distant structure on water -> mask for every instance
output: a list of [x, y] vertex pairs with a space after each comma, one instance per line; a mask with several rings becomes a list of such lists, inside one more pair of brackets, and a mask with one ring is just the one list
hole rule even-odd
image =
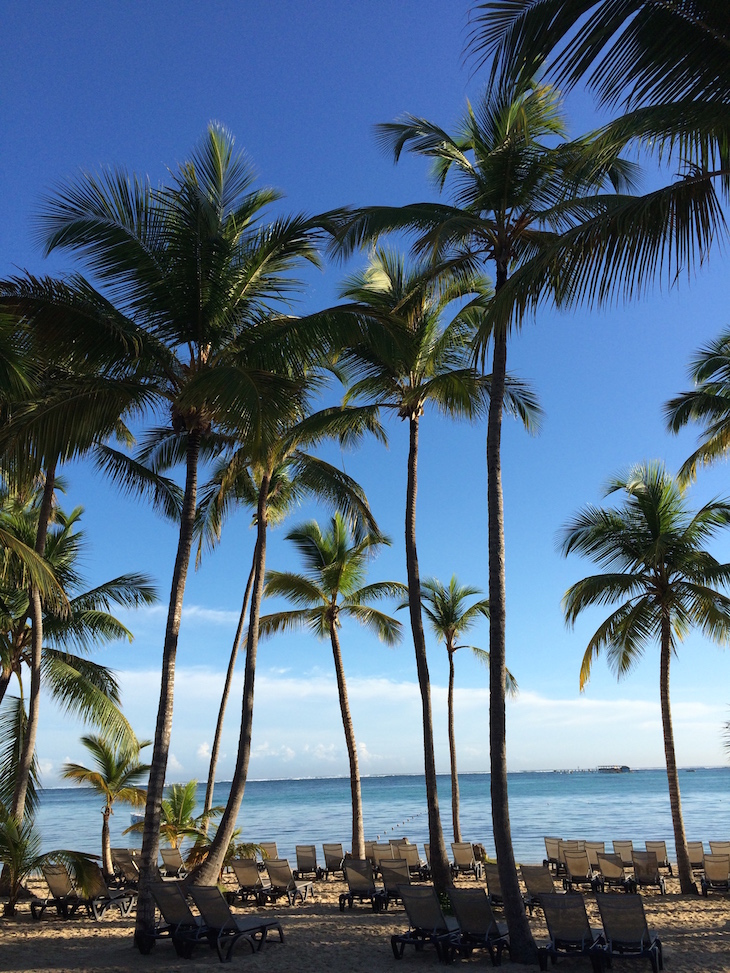
[[630, 767], [626, 765], [602, 765], [597, 767], [597, 773], [609, 774], [628, 773], [630, 772]]

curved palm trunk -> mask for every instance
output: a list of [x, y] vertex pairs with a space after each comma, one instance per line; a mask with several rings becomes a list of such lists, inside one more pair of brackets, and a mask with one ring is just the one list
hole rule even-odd
[[410, 616], [422, 705], [425, 776], [431, 863], [434, 885], [438, 891], [442, 891], [453, 884], [442, 831], [437, 790], [429, 675], [421, 611], [421, 589], [416, 544], [416, 507], [419, 416], [411, 416], [409, 420], [410, 443], [409, 451], [405, 527], [405, 538]]
[[455, 739], [453, 694], [454, 688], [454, 671], [453, 650], [449, 649], [448, 653], [449, 667], [448, 706], [448, 729], [451, 775], [452, 811], [453, 833], [455, 842], [462, 842], [460, 827], [460, 802]]
[[[18, 822], [22, 821], [24, 815], [26, 799], [34, 753], [39, 718], [43, 637], [43, 611], [40, 593], [33, 585], [31, 589], [30, 604], [31, 626], [31, 673], [28, 718], [20, 758], [11, 808], [11, 812]], [[45, 553], [47, 533], [51, 515], [55, 476], [56, 462], [52, 461], [47, 467], [36, 535], [35, 552], [41, 556]]]
[[103, 816], [102, 837], [102, 865], [105, 875], [109, 878], [113, 878], [114, 874], [114, 870], [111, 853], [110, 833], [109, 820], [112, 810], [111, 806], [107, 804], [102, 812]]
[[[487, 440], [489, 591], [490, 611], [490, 700], [489, 705], [491, 794], [493, 829], [505, 914], [509, 931], [511, 961], [533, 964], [537, 958], [537, 951], [527, 920], [518, 880], [512, 844], [509, 814], [506, 751], [506, 593], [503, 497], [501, 475], [501, 432], [506, 371], [507, 335], [503, 331], [494, 335], [494, 346]], [[496, 290], [505, 284], [507, 276], [506, 269], [498, 266]]]
[[140, 869], [139, 895], [137, 904], [135, 936], [153, 930], [155, 921], [155, 906], [146, 886], [155, 878], [159, 848], [161, 804], [163, 796], [172, 725], [175, 665], [185, 586], [192, 546], [197, 497], [197, 479], [200, 438], [199, 433], [189, 432], [186, 453], [186, 478], [178, 545], [173, 574], [163, 650], [161, 688], [145, 811]]
[[246, 586], [237, 628], [235, 635], [230, 657], [218, 715], [215, 733], [212, 747], [203, 813], [205, 816], [203, 824], [206, 831], [208, 830], [208, 816], [213, 804], [213, 794], [216, 770], [219, 753], [226, 707], [230, 694], [238, 651], [245, 623], [245, 618], [254, 578], [255, 565], [253, 561]]
[[337, 680], [340, 707], [349, 759], [352, 808], [352, 856], [361, 860], [365, 859], [363, 812], [357, 748], [349, 704], [340, 646], [336, 630], [336, 621], [333, 620], [330, 627], [330, 634]]
[[671, 649], [670, 623], [668, 618], [663, 616], [661, 634], [660, 677], [660, 688], [661, 710], [670, 805], [673, 827], [681, 892], [685, 894], [696, 893], [697, 889], [693, 879], [693, 874], [690, 864], [682, 813], [680, 792], [675, 752], [669, 693]]
[[255, 670], [259, 631], [259, 622], [265, 571], [268, 510], [267, 501], [271, 474], [267, 472], [262, 478], [259, 493], [257, 512], [257, 536], [254, 559], [255, 570], [247, 638], [241, 724], [237, 760], [227, 804], [206, 859], [193, 874], [191, 881], [197, 885], [208, 885], [216, 883], [223, 865], [224, 858], [236, 826], [236, 821], [244, 794], [250, 757], [253, 715]]

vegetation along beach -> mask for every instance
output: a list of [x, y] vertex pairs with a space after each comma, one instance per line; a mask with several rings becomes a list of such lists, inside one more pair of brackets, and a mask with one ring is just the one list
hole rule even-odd
[[506, 962], [521, 970], [573, 953], [565, 965], [604, 968], [622, 951], [656, 968], [729, 970], [730, 824], [728, 816], [730, 581], [730, 340], [726, 280], [730, 15], [721, 0], [424, 0], [418, 4], [170, 3], [100, 7], [5, 3], [0, 83], [6, 96], [0, 205], [0, 867], [0, 970], [214, 969], [223, 961], [281, 971]]

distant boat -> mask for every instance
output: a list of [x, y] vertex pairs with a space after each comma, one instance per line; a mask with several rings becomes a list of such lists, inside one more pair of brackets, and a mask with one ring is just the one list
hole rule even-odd
[[598, 773], [609, 774], [630, 773], [630, 767], [626, 765], [602, 765], [597, 768]]
[[131, 823], [134, 824], [143, 822], [145, 817], [144, 813], [136, 812], [132, 812], [130, 816], [131, 818]]

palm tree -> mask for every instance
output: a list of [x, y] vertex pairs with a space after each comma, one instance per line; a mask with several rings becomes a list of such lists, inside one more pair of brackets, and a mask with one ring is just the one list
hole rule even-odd
[[349, 760], [352, 809], [352, 853], [354, 858], [365, 859], [362, 799], [356, 739], [350, 709], [338, 630], [344, 618], [351, 618], [361, 623], [388, 645], [394, 645], [401, 639], [400, 623], [367, 603], [407, 592], [405, 586], [396, 582], [380, 582], [364, 585], [367, 563], [381, 545], [390, 543], [383, 535], [368, 533], [360, 540], [354, 541], [341, 514], [335, 513], [328, 529], [323, 532], [315, 520], [295, 528], [286, 535], [293, 542], [307, 567], [304, 574], [274, 571], [267, 572], [264, 591], [267, 597], [282, 596], [302, 607], [292, 611], [279, 612], [263, 616], [259, 622], [259, 635], [263, 636], [282, 631], [308, 629], [322, 639], [329, 636], [334, 660], [340, 708]]
[[586, 555], [606, 569], [605, 573], [591, 576], [570, 587], [562, 600], [567, 622], [572, 625], [583, 610], [596, 605], [619, 604], [593, 635], [584, 654], [580, 676], [581, 690], [588, 680], [594, 659], [604, 650], [610, 667], [619, 679], [633, 668], [649, 644], [660, 644], [660, 699], [669, 795], [682, 893], [696, 892], [687, 851], [676, 762], [669, 693], [670, 661], [678, 646], [693, 626], [714, 641], [725, 645], [730, 639], [730, 598], [716, 589], [730, 584], [730, 564], [721, 564], [705, 550], [705, 543], [720, 529], [730, 525], [730, 502], [714, 500], [692, 514], [676, 481], [657, 463], [638, 466], [608, 483], [607, 495], [623, 490], [625, 502], [617, 509], [587, 507], [563, 529], [562, 550], [565, 555], [574, 552]]
[[[196, 871], [193, 880], [197, 884], [210, 884], [218, 875], [232, 839], [246, 784], [251, 748], [256, 663], [266, 561], [267, 535], [271, 505], [275, 520], [280, 517], [282, 506], [274, 488], [274, 481], [285, 473], [298, 497], [311, 496], [342, 511], [355, 528], [356, 537], [366, 530], [374, 534], [379, 533], [361, 487], [344, 472], [306, 451], [325, 440], [336, 438], [343, 444], [356, 443], [366, 431], [383, 436], [372, 410], [349, 409], [336, 407], [309, 414], [303, 408], [297, 421], [282, 421], [276, 429], [268, 431], [255, 444], [248, 442], [233, 454], [228, 482], [235, 483], [238, 471], [248, 467], [258, 487], [256, 515], [256, 538], [253, 566], [254, 575], [247, 635], [241, 725], [236, 763], [225, 810], [206, 859]], [[309, 377], [308, 383], [310, 390], [316, 386]]]
[[146, 798], [146, 791], [138, 785], [142, 783], [149, 771], [150, 766], [139, 762], [141, 748], [151, 745], [151, 741], [135, 742], [133, 746], [115, 747], [106, 739], [98, 735], [85, 735], [80, 740], [93, 759], [93, 769], [77, 763], [68, 762], [64, 765], [61, 777], [92, 788], [104, 797], [102, 836], [102, 866], [106, 874], [111, 877], [114, 873], [111, 852], [109, 821], [115, 802], [120, 801], [136, 806], [144, 805]]
[[[449, 663], [448, 710], [448, 729], [451, 777], [453, 833], [455, 841], [461, 842], [458, 774], [457, 768], [454, 717], [454, 654], [460, 648], [470, 648], [477, 660], [489, 667], [489, 653], [475, 646], [456, 645], [456, 642], [481, 618], [489, 618], [489, 603], [487, 599], [480, 600], [467, 607], [466, 598], [482, 593], [480, 588], [461, 585], [453, 575], [447, 588], [435, 578], [426, 579], [422, 584], [422, 607], [435, 635], [445, 642]], [[510, 694], [516, 694], [517, 684], [507, 669], [507, 689]]]
[[[132, 378], [157, 399], [165, 425], [147, 433], [136, 461], [108, 447], [99, 454], [99, 463], [120, 487], [159, 487], [158, 471], [179, 460], [185, 468], [177, 547], [163, 647], [162, 678], [145, 816], [137, 929], [153, 927], [154, 906], [146, 889], [157, 859], [160, 816], [172, 723], [175, 660], [195, 519], [200, 458], [217, 454], [231, 435], [259, 437], [301, 405], [297, 376], [326, 343], [325, 325], [298, 332], [294, 321], [274, 309], [299, 285], [290, 272], [301, 261], [318, 262], [315, 244], [316, 222], [303, 216], [264, 221], [265, 210], [280, 197], [274, 190], [254, 188], [254, 172], [246, 158], [235, 153], [232, 136], [213, 124], [195, 152], [173, 175], [171, 185], [153, 189], [148, 182], [115, 169], [98, 175], [86, 174], [48, 200], [41, 216], [47, 252], [63, 249], [78, 255], [108, 291], [108, 297], [79, 276], [64, 284], [26, 279], [4, 283], [0, 289], [14, 313], [24, 313], [59, 355], [79, 346], [97, 349], [126, 342]], [[168, 487], [157, 495], [174, 515], [177, 499]]]
[[[160, 836], [172, 849], [179, 849], [184, 838], [192, 838], [197, 843], [207, 841], [207, 829], [209, 818], [219, 816], [223, 811], [223, 807], [213, 807], [196, 815], [198, 780], [192, 780], [185, 783], [175, 783], [166, 787], [165, 796], [161, 803]], [[128, 826], [124, 834], [143, 831], [145, 822], [141, 821]]]
[[[533, 286], [540, 296], [564, 297], [576, 276], [571, 272], [561, 273], [553, 250], [563, 235], [610, 205], [598, 191], [607, 185], [628, 186], [633, 172], [610, 152], [596, 152], [590, 141], [567, 142], [558, 94], [548, 86], [538, 84], [523, 74], [516, 81], [492, 87], [475, 107], [469, 105], [454, 136], [429, 121], [411, 116], [377, 128], [383, 146], [392, 149], [396, 162], [405, 148], [432, 160], [434, 180], [441, 191], [450, 179], [454, 189], [454, 204], [418, 203], [400, 207], [370, 207], [358, 212], [341, 226], [338, 241], [345, 253], [386, 231], [406, 230], [416, 234], [414, 250], [457, 268], [469, 269], [492, 260], [495, 267], [495, 296], [484, 311], [476, 349], [483, 359], [491, 342], [492, 362], [487, 430], [490, 639], [490, 758], [493, 831], [511, 941], [517, 961], [534, 961], [535, 945], [525, 916], [513, 854], [509, 820], [505, 720], [506, 670], [505, 652], [506, 612], [503, 498], [501, 476], [501, 435], [506, 389], [507, 342], [513, 319], [519, 324]], [[510, 274], [521, 283], [510, 290]]]
[[670, 430], [676, 433], [690, 421], [702, 423], [704, 427], [700, 445], [683, 464], [678, 474], [680, 482], [685, 483], [694, 480], [698, 466], [709, 465], [726, 456], [730, 442], [730, 347], [730, 331], [725, 330], [716, 340], [701, 348], [691, 365], [690, 373], [695, 385], [693, 390], [679, 395], [666, 404], [665, 413]]

